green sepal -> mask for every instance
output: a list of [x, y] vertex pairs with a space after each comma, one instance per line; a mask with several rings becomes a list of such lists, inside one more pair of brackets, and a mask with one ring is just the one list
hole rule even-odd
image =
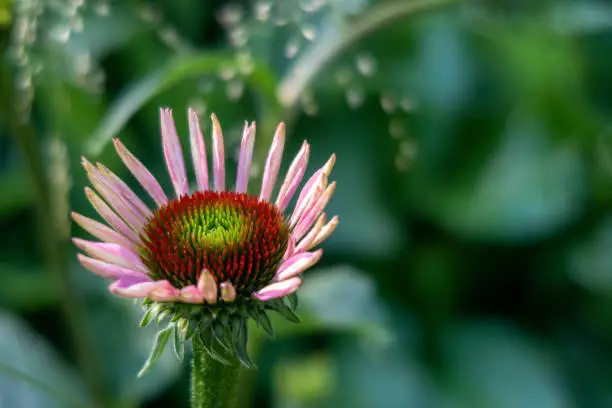
[[174, 326], [169, 326], [164, 329], [159, 331], [156, 336], [153, 347], [149, 356], [147, 360], [142, 368], [139, 372], [137, 376], [140, 377], [144, 375], [155, 363], [163, 353], [165, 347], [172, 332]]
[[245, 319], [243, 319], [239, 327], [238, 333], [237, 340], [234, 344], [235, 344], [236, 355], [239, 360], [246, 368], [251, 368], [255, 366], [253, 362], [248, 355], [247, 347], [248, 341], [248, 327]]
[[269, 302], [271, 303], [270, 308], [274, 310], [291, 322], [295, 323], [299, 323], [302, 321], [299, 317], [290, 307], [286, 305], [282, 299], [274, 302]]
[[153, 320], [154, 316], [154, 314], [153, 309], [148, 309], [144, 314], [139, 324], [141, 328], [142, 327], [145, 327]]
[[167, 309], [163, 309], [156, 315], [155, 319], [157, 324], [159, 324], [172, 313]]
[[173, 335], [173, 352], [179, 360], [184, 359], [185, 341], [200, 342], [203, 348], [212, 358], [221, 363], [227, 364], [235, 358], [243, 365], [247, 367], [253, 367], [255, 363], [249, 358], [247, 349], [248, 333], [248, 320], [252, 318], [265, 332], [268, 337], [274, 338], [274, 329], [267, 310], [274, 310], [292, 322], [297, 323], [301, 320], [295, 312], [297, 305], [297, 297], [293, 295], [284, 298], [263, 302], [250, 298], [237, 299], [234, 303], [206, 304], [198, 304], [143, 302], [145, 313], [140, 324], [146, 325], [153, 321], [160, 323], [165, 320], [169, 327], [159, 332], [152, 352], [140, 375], [144, 374], [161, 354], [169, 335]]
[[215, 350], [214, 345], [217, 342], [213, 339], [212, 332], [208, 332], [204, 333], [199, 333], [199, 335], [194, 337], [194, 339], [198, 339], [205, 350], [211, 357], [221, 363], [226, 365], [230, 365], [229, 361], [223, 357]]
[[179, 324], [179, 328], [184, 334], [185, 340], [187, 340], [191, 339], [195, 331], [196, 325], [194, 324], [190, 324], [189, 320], [181, 320], [177, 323]]
[[294, 292], [286, 297], [289, 308], [294, 312], [296, 311], [298, 304], [298, 298], [297, 293]]
[[214, 340], [224, 349], [228, 352], [232, 352], [232, 347], [227, 340], [227, 335], [226, 328], [221, 324], [217, 323], [212, 326], [211, 334]]
[[249, 314], [255, 321], [258, 325], [263, 328], [269, 338], [274, 338], [275, 333], [271, 322], [265, 310], [259, 309], [254, 309]]
[[229, 328], [230, 334], [232, 341], [234, 344], [238, 341], [240, 329], [243, 321], [245, 319], [239, 316], [234, 316], [236, 317], [231, 318]]
[[182, 362], [184, 358], [184, 345], [185, 341], [182, 337], [181, 335], [181, 331], [178, 326], [173, 326], [173, 350], [178, 360]]
[[199, 330], [204, 331], [210, 329], [215, 319], [212, 315], [202, 315], [199, 322]]

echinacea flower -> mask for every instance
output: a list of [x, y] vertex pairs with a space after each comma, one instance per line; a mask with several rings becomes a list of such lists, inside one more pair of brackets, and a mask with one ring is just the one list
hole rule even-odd
[[328, 237], [338, 224], [336, 215], [327, 222], [325, 208], [334, 191], [335, 183], [327, 184], [335, 159], [334, 155], [305, 182], [290, 213], [286, 211], [296, 194], [306, 172], [310, 147], [305, 141], [291, 164], [277, 193], [273, 195], [284, 149], [285, 129], [282, 122], [277, 128], [267, 157], [259, 195], [247, 194], [255, 137], [255, 123], [245, 123], [238, 160], [237, 175], [233, 190], [226, 189], [224, 142], [218, 119], [212, 114], [212, 170], [209, 174], [209, 160], [196, 113], [189, 109], [189, 130], [195, 185], [190, 189], [182, 150], [170, 109], [161, 109], [161, 130], [164, 156], [174, 190], [173, 199], [143, 164], [116, 138], [114, 145], [121, 159], [155, 204], [152, 208], [122, 180], [102, 164], [94, 165], [83, 158], [83, 165], [95, 190], [85, 188], [86, 196], [107, 225], [76, 213], [72, 213], [74, 221], [100, 242], [74, 238], [74, 244], [85, 254], [77, 254], [80, 263], [95, 274], [111, 280], [110, 292], [120, 297], [142, 299], [146, 310], [143, 324], [170, 316], [172, 330], [184, 341], [195, 333], [214, 357], [221, 358], [214, 348], [218, 345], [235, 351], [243, 363], [248, 364], [245, 348], [247, 319], [252, 316], [268, 333], [272, 330], [266, 311], [275, 310], [292, 320], [298, 319], [294, 313], [296, 298], [292, 296], [302, 282], [300, 275], [320, 259], [323, 250], [315, 248]]

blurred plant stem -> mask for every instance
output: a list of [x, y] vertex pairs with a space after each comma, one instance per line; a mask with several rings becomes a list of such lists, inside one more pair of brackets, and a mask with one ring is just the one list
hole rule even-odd
[[285, 119], [292, 122], [299, 111], [299, 98], [325, 68], [346, 50], [368, 35], [397, 21], [419, 12], [428, 11], [434, 8], [448, 5], [459, 2], [461, 0], [419, 0], [405, 1], [385, 2], [365, 11], [361, 17], [351, 23], [342, 33], [335, 27], [330, 26], [328, 30], [322, 34], [323, 39], [316, 42], [297, 60], [278, 85], [277, 96], [286, 110]]
[[242, 387], [238, 387], [242, 365], [233, 358], [229, 360], [231, 364], [224, 364], [210, 357], [203, 345], [198, 341], [193, 342], [192, 391], [192, 395], [191, 408], [232, 408], [236, 407], [237, 399], [237, 393]]
[[[41, 144], [36, 135], [36, 130], [30, 122], [23, 119], [23, 115], [16, 104], [11, 75], [6, 63], [0, 64], [0, 100], [4, 102], [0, 114], [9, 133], [21, 150], [35, 190], [37, 213], [39, 219], [40, 237], [48, 270], [61, 297], [63, 311], [69, 336], [75, 351], [75, 358], [94, 399], [99, 407], [105, 408], [111, 406], [110, 399], [90, 340], [84, 313], [84, 307], [79, 296], [79, 291], [73, 287], [70, 277], [70, 266], [67, 258], [68, 248], [68, 237], [64, 226], [68, 220], [63, 218], [66, 214], [59, 215], [54, 209], [57, 203], [63, 201], [54, 198], [55, 190], [46, 165], [47, 159], [40, 149]], [[61, 189], [61, 193], [67, 194], [67, 189]], [[54, 219], [60, 215], [63, 219]]]

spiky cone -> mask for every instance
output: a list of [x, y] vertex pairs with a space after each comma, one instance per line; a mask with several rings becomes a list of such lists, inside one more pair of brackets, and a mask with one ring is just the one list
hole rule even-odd
[[161, 109], [161, 130], [164, 156], [174, 191], [174, 198], [169, 197], [154, 176], [119, 140], [114, 139], [114, 146], [123, 162], [150, 197], [155, 206], [148, 204], [103, 164], [92, 164], [83, 157], [83, 165], [94, 190], [85, 187], [85, 194], [105, 224], [76, 213], [71, 214], [76, 223], [100, 241], [90, 241], [74, 237], [73, 242], [83, 253], [77, 255], [81, 264], [95, 274], [111, 280], [110, 292], [120, 297], [142, 299], [145, 312], [142, 323], [169, 321], [168, 326], [158, 333], [156, 344], [143, 371], [147, 369], [161, 353], [169, 338], [173, 337], [175, 352], [182, 359], [185, 340], [191, 339], [195, 349], [203, 350], [207, 356], [223, 362], [236, 356], [246, 367], [252, 364], [246, 352], [247, 320], [252, 318], [271, 335], [272, 329], [267, 313], [274, 310], [293, 321], [299, 321], [295, 314], [296, 292], [302, 282], [301, 274], [320, 260], [322, 249], [315, 249], [339, 224], [336, 215], [327, 222], [325, 208], [334, 191], [335, 183], [327, 183], [335, 159], [334, 155], [306, 181], [299, 193], [292, 212], [286, 211], [296, 194], [306, 172], [310, 147], [305, 141], [289, 168], [275, 196], [273, 194], [281, 163], [285, 140], [285, 126], [281, 123], [277, 128], [266, 161], [259, 195], [249, 195], [247, 191], [255, 138], [255, 123], [245, 123], [238, 160], [237, 176], [233, 190], [226, 189], [224, 144], [220, 123], [212, 114], [212, 170], [210, 174], [205, 144], [196, 113], [190, 109], [188, 115], [190, 143], [195, 183], [190, 190], [182, 150], [170, 109]]

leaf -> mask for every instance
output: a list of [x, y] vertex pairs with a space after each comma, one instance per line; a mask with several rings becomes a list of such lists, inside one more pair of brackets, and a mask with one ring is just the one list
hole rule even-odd
[[447, 378], [451, 379], [450, 390], [452, 397], [460, 406], [479, 407], [514, 408], [534, 407], [543, 408], [568, 408], [573, 406], [568, 397], [567, 388], [555, 361], [551, 359], [550, 346], [539, 342], [527, 336], [511, 326], [502, 323], [488, 321], [457, 326], [449, 328], [442, 334], [444, 354], [449, 369]]
[[426, 372], [412, 359], [408, 357], [403, 344], [391, 348], [383, 353], [366, 353], [355, 338], [336, 342], [330, 351], [323, 353], [319, 352], [300, 356], [289, 360], [282, 360], [275, 366], [274, 375], [278, 401], [276, 406], [296, 406], [330, 408], [337, 407], [366, 408], [376, 407], [395, 408], [438, 406], [429, 403], [431, 389]]
[[[86, 144], [85, 149], [88, 155], [97, 156], [117, 133], [121, 130], [132, 116], [143, 106], [155, 96], [186, 79], [201, 76], [205, 74], [215, 74], [222, 68], [233, 63], [233, 55], [223, 53], [207, 53], [205, 54], [193, 54], [177, 56], [157, 71], [141, 79], [122, 93], [109, 109], [106, 115]], [[260, 96], [265, 107], [266, 116], [264, 120], [276, 122], [281, 109], [276, 100], [275, 89], [275, 80], [271, 72], [261, 64], [256, 64], [252, 73], [245, 81], [257, 91]]]
[[607, 217], [601, 221], [588, 236], [574, 242], [570, 247], [567, 255], [568, 261], [569, 272], [572, 278], [585, 287], [595, 292], [604, 293], [612, 293], [612, 252], [609, 251], [612, 246], [612, 217]]
[[387, 316], [383, 306], [377, 296], [374, 284], [370, 278], [360, 271], [350, 266], [339, 266], [333, 268], [321, 269], [307, 278], [300, 290], [301, 308], [305, 323], [315, 327], [345, 330], [366, 331], [381, 334], [387, 331], [386, 324]]
[[140, 377], [144, 375], [155, 363], [163, 353], [166, 345], [171, 334], [174, 329], [174, 326], [171, 326], [159, 331], [156, 336], [153, 347], [149, 356], [143, 367], [140, 371], [137, 376]]
[[585, 191], [585, 168], [579, 152], [572, 143], [553, 140], [540, 119], [532, 115], [522, 113], [513, 117], [496, 152], [486, 157], [482, 157], [484, 169], [474, 177], [453, 185], [436, 185], [431, 183], [419, 190], [411, 190], [411, 195], [418, 198], [418, 208], [444, 227], [459, 235], [489, 242], [530, 242], [554, 233], [574, 219], [579, 213]]
[[185, 340], [182, 338], [180, 329], [175, 325], [173, 327], [173, 349], [177, 358], [181, 363], [184, 359]]
[[69, 367], [45, 340], [29, 328], [19, 317], [0, 310], [0, 401], [3, 406], [37, 408], [94, 407], [94, 405], [80, 377], [72, 371]]
[[[377, 296], [372, 280], [360, 271], [350, 266], [340, 266], [332, 268], [322, 268], [317, 271], [310, 272], [300, 289], [300, 311], [302, 323], [298, 324], [288, 322], [285, 318], [274, 316], [271, 323], [277, 338], [282, 338], [286, 336], [294, 336], [304, 333], [315, 333], [323, 331], [337, 331], [349, 333], [358, 337], [365, 344], [374, 349], [381, 350], [385, 349], [392, 343], [397, 334], [391, 329], [386, 310]], [[262, 337], [252, 336], [251, 342], [255, 350]], [[290, 311], [289, 307], [285, 305], [283, 311]], [[255, 330], [254, 334], [262, 333]]]

